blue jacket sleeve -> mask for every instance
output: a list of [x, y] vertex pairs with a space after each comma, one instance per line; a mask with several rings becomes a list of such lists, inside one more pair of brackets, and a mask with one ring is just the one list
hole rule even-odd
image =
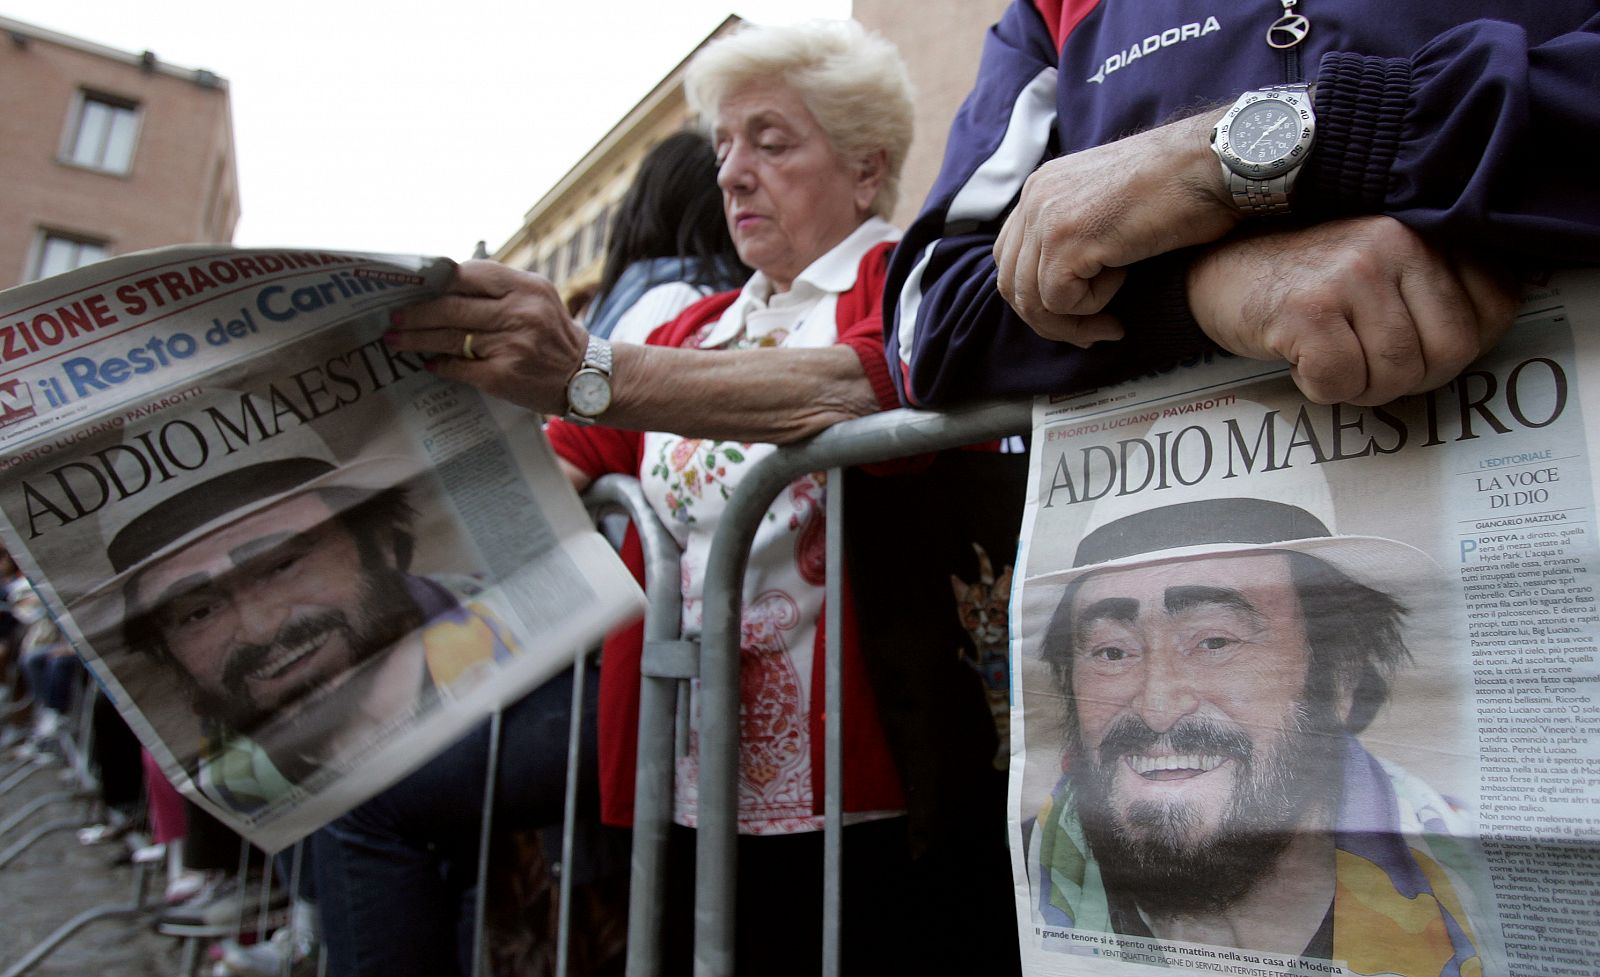
[[1322, 56], [1317, 73], [1318, 142], [1299, 184], [1302, 199], [1322, 216], [1375, 213], [1391, 215], [1428, 236], [1453, 245], [1536, 260], [1593, 264], [1600, 261], [1600, 202], [1592, 147], [1600, 132], [1600, 14], [1575, 29], [1534, 43], [1524, 27], [1500, 21], [1476, 20], [1438, 35], [1407, 58], [1383, 58], [1336, 51]]
[[1173, 308], [1113, 308], [1124, 320], [1157, 323], [1141, 331], [1138, 352], [1128, 343], [1104, 343], [1088, 350], [1039, 338], [1008, 306], [997, 292], [993, 244], [1026, 179], [1040, 164], [1056, 156], [1057, 52], [1044, 23], [1031, 3], [1015, 2], [987, 36], [975, 88], [954, 120], [940, 174], [924, 208], [895, 253], [885, 294], [885, 352], [901, 399], [912, 406], [936, 406], [981, 397], [1010, 397], [1077, 390], [1125, 379], [1137, 370], [1176, 360], [1210, 347], [1188, 317], [1179, 274], [1168, 272], [1145, 288], [1131, 282], [1122, 289], [1142, 306], [1177, 306]]
[[[1379, 56], [1349, 51], [1323, 54], [1317, 72], [1318, 145], [1300, 178], [1298, 211], [1311, 220], [1366, 214], [1389, 214], [1436, 241], [1516, 262], [1600, 264], [1600, 203], [1587, 146], [1600, 131], [1600, 14], [1569, 27], [1530, 14], [1527, 27], [1496, 20], [1475, 20]], [[969, 398], [1074, 391], [1162, 368], [1213, 348], [1189, 316], [1182, 283], [1189, 256], [1178, 252], [1133, 266], [1109, 311], [1121, 318], [1129, 338], [1086, 350], [1039, 339], [1006, 305], [996, 292], [993, 241], [1029, 173], [1059, 152], [1056, 134], [1071, 128], [1056, 117], [1056, 50], [1033, 4], [1017, 0], [987, 38], [976, 88], [955, 121], [939, 181], [891, 266], [884, 318], [890, 370], [904, 401], [915, 406], [938, 406]], [[1158, 120], [1133, 118], [1138, 106], [1128, 103], [1130, 127]]]

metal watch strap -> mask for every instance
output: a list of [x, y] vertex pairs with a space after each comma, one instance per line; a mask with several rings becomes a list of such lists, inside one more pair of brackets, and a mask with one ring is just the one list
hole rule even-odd
[[591, 368], [599, 370], [609, 377], [612, 373], [613, 357], [613, 350], [609, 340], [590, 335], [586, 348], [583, 362], [580, 368]]
[[575, 409], [571, 402], [571, 389], [573, 380], [582, 372], [589, 370], [603, 374], [608, 381], [612, 375], [613, 361], [613, 348], [608, 340], [591, 335], [588, 339], [582, 363], [567, 383], [568, 403], [562, 420], [581, 425], [593, 425], [598, 415], [593, 416], [582, 413]]
[[1286, 214], [1290, 211], [1289, 197], [1299, 167], [1277, 177], [1265, 179], [1253, 179], [1231, 170], [1226, 164], [1221, 164], [1224, 176], [1235, 203], [1245, 214], [1253, 216], [1266, 216]]

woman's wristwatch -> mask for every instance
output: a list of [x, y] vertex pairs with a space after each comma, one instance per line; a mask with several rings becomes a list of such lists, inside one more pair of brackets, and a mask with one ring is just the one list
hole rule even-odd
[[1293, 187], [1302, 165], [1309, 156], [1315, 137], [1315, 117], [1309, 85], [1273, 86], [1243, 93], [1213, 130], [1211, 145], [1221, 162], [1224, 179], [1238, 208], [1248, 216], [1282, 215], [1291, 211]]
[[611, 378], [613, 353], [610, 341], [590, 335], [581, 366], [569, 380], [566, 387], [567, 409], [562, 419], [574, 424], [587, 425], [594, 424], [612, 402]]

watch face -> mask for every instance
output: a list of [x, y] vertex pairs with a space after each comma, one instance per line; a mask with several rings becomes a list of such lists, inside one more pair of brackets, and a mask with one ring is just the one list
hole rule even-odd
[[1284, 102], [1270, 99], [1261, 99], [1244, 108], [1232, 121], [1228, 134], [1228, 147], [1247, 163], [1266, 164], [1289, 157], [1302, 138], [1302, 121], [1299, 112]]
[[586, 417], [596, 417], [605, 411], [609, 406], [611, 398], [611, 388], [609, 378], [604, 374], [590, 367], [577, 372], [568, 385], [568, 398], [570, 406], [573, 411]]

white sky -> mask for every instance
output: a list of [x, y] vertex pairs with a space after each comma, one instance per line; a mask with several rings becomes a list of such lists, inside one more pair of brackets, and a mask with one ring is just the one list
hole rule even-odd
[[850, 0], [454, 0], [274, 0], [268, 3], [220, 3], [215, 0], [0, 0], [1, 15], [134, 53], [149, 49], [166, 63], [212, 70], [230, 82], [242, 206], [234, 244], [249, 246], [295, 246], [468, 257], [479, 238], [493, 250], [519, 228], [524, 212], [730, 12], [763, 24], [850, 15]]

